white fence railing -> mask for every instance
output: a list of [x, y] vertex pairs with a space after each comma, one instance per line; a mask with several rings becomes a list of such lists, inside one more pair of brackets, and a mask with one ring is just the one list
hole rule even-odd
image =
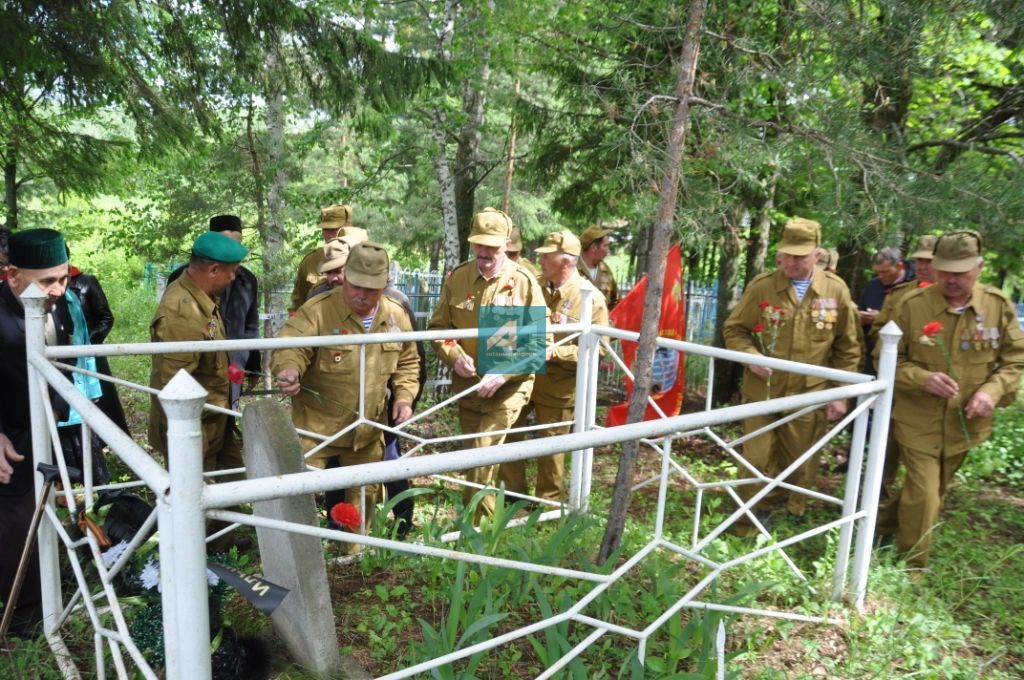
[[[567, 610], [473, 646], [388, 674], [389, 678], [409, 677], [570, 620], [594, 631], [539, 677], [549, 677], [601, 636], [612, 633], [635, 641], [642, 661], [649, 638], [684, 607], [825, 623], [834, 620], [772, 609], [723, 605], [701, 598], [717, 577], [772, 552], [781, 554], [797, 576], [803, 577], [785, 549], [810, 538], [838, 529], [832, 598], [848, 598], [861, 607], [865, 596], [891, 399], [898, 331], [892, 324], [883, 330], [879, 378], [665, 339], [656, 341], [660, 347], [707, 357], [709, 384], [717, 361], [737, 361], [824, 378], [841, 386], [821, 391], [716, 409], [708, 402], [705, 411], [610, 428], [599, 427], [596, 421], [597, 368], [601, 346], [610, 351], [608, 339], [638, 340], [637, 334], [591, 324], [588, 312], [581, 323], [558, 327], [580, 340], [573, 433], [487, 448], [430, 453], [433, 448], [472, 436], [432, 437], [415, 427], [440, 409], [450, 407], [471, 390], [456, 394], [391, 430], [414, 444], [402, 459], [267, 478], [204, 484], [199, 416], [205, 405], [206, 392], [182, 371], [158, 394], [168, 418], [168, 468], [164, 468], [83, 397], [53, 362], [85, 356], [337, 346], [366, 345], [387, 341], [428, 341], [472, 336], [475, 330], [356, 335], [241, 341], [153, 343], [71, 347], [44, 346], [43, 295], [34, 287], [24, 294], [35, 462], [51, 461], [54, 426], [46, 384], [69, 402], [156, 498], [157, 510], [146, 522], [159, 528], [165, 649], [165, 677], [175, 680], [204, 680], [210, 677], [210, 636], [206, 597], [205, 519], [211, 518], [258, 527], [268, 527], [406, 553], [507, 567], [596, 583], [595, 587]], [[295, 524], [225, 510], [238, 504], [429, 475], [443, 475], [475, 467], [572, 451], [567, 512], [588, 512], [594, 448], [637, 439], [660, 456], [661, 472], [649, 483], [658, 482], [658, 507], [647, 545], [608, 575]], [[84, 611], [93, 625], [98, 677], [105, 677], [107, 658], [119, 677], [130, 677], [126, 655], [142, 677], [158, 677], [132, 640], [111, 581], [136, 545], [107, 569], [93, 535], [72, 541], [51, 502], [39, 538], [45, 632], [68, 678], [77, 674], [61, 636], [61, 627], [71, 614]], [[586, 606], [655, 550], [668, 550], [706, 570], [698, 582], [643, 629], [629, 628], [585, 614]], [[729, 440], [721, 427], [753, 417], [784, 413], [769, 429], [837, 399], [857, 399], [857, 405], [787, 469], [772, 477], [746, 463], [736, 448], [748, 435]], [[754, 516], [753, 506], [773, 489], [795, 490], [838, 509], [838, 517], [778, 541]], [[789, 476], [849, 424], [853, 424], [848, 481], [841, 497], [790, 484]], [[686, 437], [704, 437], [716, 443], [741, 473], [736, 478], [703, 480], [673, 450], [673, 443]], [[770, 541], [741, 556], [720, 562], [708, 548], [741, 517], [747, 517]], [[696, 495], [696, 510], [688, 541], [680, 542], [664, 510], [672, 476], [680, 474]], [[726, 493], [737, 507], [705, 536], [700, 535], [702, 499], [709, 489]], [[64, 599], [58, 569], [58, 544], [65, 546], [76, 576], [77, 589]], [[71, 485], [60, 454], [66, 503], [73, 512], [79, 495], [90, 505], [94, 490], [87, 475], [84, 487]], [[86, 579], [75, 549], [87, 545], [102, 585], [98, 592]], [[735, 490], [742, 485], [765, 485], [745, 502]], [[378, 425], [363, 418], [362, 397], [358, 422]], [[874, 424], [868, 432], [869, 411], [874, 411]], [[360, 370], [360, 390], [368, 377]], [[339, 433], [317, 433], [322, 440]], [[117, 382], [149, 391], [148, 387]]]

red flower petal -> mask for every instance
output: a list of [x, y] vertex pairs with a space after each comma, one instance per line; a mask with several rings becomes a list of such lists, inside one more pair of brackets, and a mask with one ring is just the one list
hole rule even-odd
[[227, 370], [227, 377], [230, 382], [238, 385], [242, 385], [244, 381], [245, 371], [238, 364], [233, 362], [229, 366]]
[[930, 338], [935, 336], [943, 331], [943, 326], [939, 321], [934, 321], [925, 325], [922, 330], [923, 335]]
[[760, 333], [764, 331], [765, 330], [765, 326], [764, 325], [759, 323], [755, 325], [752, 329], [754, 333]]
[[357, 531], [360, 526], [360, 514], [357, 507], [349, 503], [342, 502], [336, 504], [331, 508], [330, 513], [331, 519], [339, 525], [351, 531]]

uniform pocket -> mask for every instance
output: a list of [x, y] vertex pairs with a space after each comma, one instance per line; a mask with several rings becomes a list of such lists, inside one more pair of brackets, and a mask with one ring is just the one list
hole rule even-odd
[[327, 374], [336, 374], [344, 372], [350, 373], [358, 369], [358, 346], [352, 345], [340, 347], [327, 347], [319, 350], [318, 367], [321, 372]]

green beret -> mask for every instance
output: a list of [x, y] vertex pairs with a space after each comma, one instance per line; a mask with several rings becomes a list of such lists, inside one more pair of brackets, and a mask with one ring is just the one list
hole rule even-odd
[[219, 232], [209, 231], [200, 235], [193, 244], [191, 254], [195, 256], [218, 262], [230, 264], [241, 262], [248, 254], [248, 249], [231, 238]]
[[66, 245], [61, 233], [52, 229], [42, 228], [14, 232], [9, 239], [9, 261], [11, 265], [24, 269], [45, 269], [68, 263], [68, 254]]

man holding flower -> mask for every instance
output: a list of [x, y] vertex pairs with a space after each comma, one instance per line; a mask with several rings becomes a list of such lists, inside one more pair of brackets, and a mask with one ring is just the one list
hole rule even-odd
[[1014, 402], [1024, 368], [1024, 337], [1013, 304], [1001, 290], [977, 282], [983, 264], [981, 236], [973, 230], [956, 230], [938, 238], [932, 262], [937, 281], [934, 285], [908, 293], [891, 317], [904, 333], [899, 344], [892, 418], [895, 437], [906, 474], [902, 489], [879, 510], [878, 535], [895, 535], [897, 548], [911, 567], [926, 568], [931, 542], [931, 531], [937, 521], [945, 492], [971, 447], [987, 439], [991, 435], [993, 410]]
[[[839, 277], [815, 267], [820, 248], [820, 224], [811, 220], [795, 217], [786, 223], [778, 249], [779, 269], [754, 277], [725, 323], [724, 336], [727, 349], [856, 372], [861, 359], [857, 315], [847, 286]], [[747, 461], [765, 474], [774, 475], [786, 468], [809, 448], [824, 432], [824, 421], [840, 419], [846, 412], [846, 401], [835, 402], [783, 424], [744, 443], [742, 454]], [[749, 402], [822, 390], [831, 386], [824, 379], [778, 371], [746, 364], [742, 387], [744, 401]], [[791, 515], [803, 517], [807, 497], [803, 493], [779, 491], [766, 497], [769, 502], [785, 500], [786, 508]], [[817, 460], [811, 459], [785, 481], [805, 488], [815, 485]], [[780, 415], [745, 419], [744, 433], [751, 433], [777, 420]], [[747, 516], [741, 516], [734, 529], [739, 535], [754, 535], [755, 528]], [[738, 490], [742, 498], [749, 499], [760, 489], [760, 485], [743, 485]], [[767, 521], [765, 510], [756, 513]]]
[[[344, 265], [342, 285], [305, 302], [281, 330], [279, 337], [302, 337], [412, 332], [408, 316], [400, 303], [383, 294], [389, 279], [389, 258], [384, 246], [365, 240], [351, 247]], [[271, 367], [280, 390], [292, 398], [292, 419], [297, 428], [332, 436], [350, 426], [359, 417], [361, 352], [358, 344], [346, 344], [328, 347], [287, 348], [273, 351]], [[365, 377], [363, 406], [365, 418], [380, 424], [404, 422], [412, 416], [412, 405], [418, 393], [420, 360], [414, 342], [395, 342], [365, 344], [365, 364], [362, 368]], [[383, 460], [384, 448], [382, 431], [374, 425], [363, 423], [347, 431], [308, 459], [307, 463], [319, 468], [373, 463]], [[379, 485], [366, 487], [366, 518], [370, 519], [379, 494]], [[352, 505], [359, 505], [360, 487], [345, 489], [345, 500]], [[309, 437], [300, 437], [307, 451], [321, 442]], [[349, 553], [359, 552], [359, 544], [350, 544]], [[392, 406], [388, 414], [389, 389], [393, 391]]]

